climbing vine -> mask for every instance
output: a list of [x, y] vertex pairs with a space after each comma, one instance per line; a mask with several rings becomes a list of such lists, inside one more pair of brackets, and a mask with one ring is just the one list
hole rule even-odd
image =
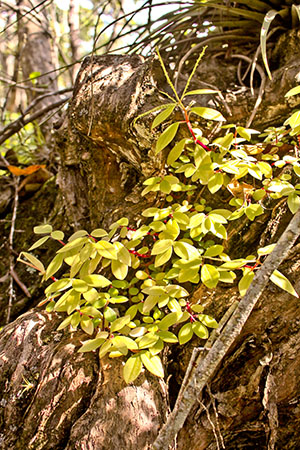
[[[257, 137], [258, 131], [231, 124], [222, 125], [223, 135], [210, 142], [195, 125], [195, 120], [224, 123], [225, 119], [218, 110], [186, 104], [188, 97], [216, 92], [211, 90], [203, 89], [189, 91], [190, 82], [203, 55], [202, 51], [181, 96], [176, 92], [158, 51], [159, 60], [175, 97], [165, 94], [169, 102], [144, 114], [155, 115], [151, 129], [162, 129], [156, 144], [155, 153], [168, 152], [163, 170], [158, 174], [144, 181], [143, 196], [153, 195], [161, 201], [143, 211], [134, 225], [124, 217], [111, 225], [109, 230], [98, 228], [90, 232], [83, 230], [77, 231], [66, 240], [63, 232], [47, 224], [35, 227], [34, 232], [41, 236], [29, 250], [34, 250], [54, 238], [60, 245], [55, 256], [46, 268], [32, 253], [22, 252], [18, 260], [40, 271], [43, 281], [51, 281], [45, 290], [45, 299], [40, 305], [47, 304], [46, 310], [66, 313], [66, 317], [59, 326], [58, 331], [70, 326], [73, 331], [79, 327], [91, 337], [83, 342], [79, 352], [98, 350], [100, 357], [127, 357], [123, 372], [125, 381], [129, 383], [136, 379], [144, 367], [156, 376], [164, 377], [164, 369], [160, 355], [166, 345], [176, 343], [185, 344], [195, 335], [202, 339], [209, 338], [209, 330], [218, 326], [216, 320], [205, 313], [202, 305], [191, 300], [193, 288], [201, 283], [209, 289], [215, 288], [219, 282], [232, 284], [238, 279], [238, 289], [242, 297], [250, 287], [255, 272], [267, 254], [272, 253], [275, 243], [259, 249], [255, 255], [244, 255], [233, 260], [225, 250], [224, 243], [228, 236], [227, 229], [229, 223], [245, 215], [250, 222], [264, 213], [265, 202], [284, 198], [292, 214], [298, 210], [300, 203], [300, 185], [294, 182], [300, 175], [299, 157], [300, 111], [295, 111], [282, 128], [266, 130], [264, 134]], [[230, 198], [224, 208], [215, 208], [207, 202], [205, 192], [214, 193], [227, 188]], [[286, 277], [276, 269], [271, 276], [271, 281], [294, 296], [298, 295]], [[180, 127], [186, 127], [190, 137], [175, 140]], [[176, 109], [181, 111], [183, 120], [172, 121]], [[300, 94], [300, 87], [288, 91], [287, 96]], [[292, 152], [281, 152], [287, 141]], [[257, 142], [251, 144], [253, 134]]]

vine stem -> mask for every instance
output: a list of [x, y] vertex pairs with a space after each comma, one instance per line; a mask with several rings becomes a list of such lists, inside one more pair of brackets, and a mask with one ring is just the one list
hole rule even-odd
[[287, 257], [289, 251], [300, 235], [300, 210], [298, 210], [279, 240], [273, 251], [267, 258], [255, 275], [251, 287], [242, 299], [228, 322], [220, 336], [215, 342], [205, 358], [201, 360], [198, 366], [193, 372], [189, 381], [182, 395], [182, 398], [177, 410], [172, 412], [169, 416], [167, 421], [159, 433], [152, 447], [155, 450], [167, 450], [172, 443], [175, 437], [182, 427], [191, 409], [201, 394], [206, 384], [211, 380], [223, 359], [232, 345], [237, 339], [240, 334], [242, 329], [268, 283], [271, 275], [279, 266], [283, 260]]

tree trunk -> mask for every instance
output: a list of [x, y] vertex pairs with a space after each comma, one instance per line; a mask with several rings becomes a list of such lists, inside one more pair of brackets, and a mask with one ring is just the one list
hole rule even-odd
[[[169, 406], [173, 407], [193, 348], [203, 344], [197, 337], [187, 346], [173, 346], [165, 355], [167, 374], [164, 381], [143, 372], [137, 382], [127, 386], [121, 377], [122, 360], [107, 359], [99, 361], [96, 353], [77, 353], [83, 334], [55, 331], [61, 316], [34, 310], [25, 314], [2, 330], [0, 342], [2, 399], [0, 403], [1, 430], [0, 441], [3, 449], [55, 449], [106, 450], [115, 448], [144, 450], [149, 449], [165, 419]], [[150, 132], [152, 116], [145, 116], [132, 123], [140, 114], [162, 103], [160, 91], [170, 92], [159, 64], [155, 59], [144, 61], [143, 57], [107, 55], [85, 59], [77, 78], [73, 97], [66, 118], [56, 137], [57, 146], [61, 154], [61, 166], [58, 179], [61, 194], [59, 201], [66, 227], [81, 228], [107, 227], [114, 221], [125, 215], [133, 223], [146, 205], [155, 205], [155, 198], [141, 198], [142, 182], [147, 176], [163, 173], [165, 153], [154, 156], [156, 132]], [[300, 413], [298, 408], [300, 364], [296, 357], [300, 349], [299, 315], [300, 309], [299, 300], [270, 285], [252, 314], [238, 340], [232, 348], [208, 388], [191, 413], [172, 448], [180, 450], [229, 449], [298, 449], [300, 444]], [[264, 240], [264, 245], [276, 241], [290, 217], [284, 204], [263, 215], [263, 221], [242, 222], [233, 239], [234, 252], [247, 246], [249, 251]], [[283, 120], [290, 112], [283, 99], [284, 93], [291, 87], [296, 68], [286, 71], [289, 63], [285, 60], [274, 76], [275, 82], [267, 85], [266, 95], [258, 112], [260, 129]], [[219, 320], [238, 297], [237, 287], [218, 287], [213, 290], [201, 287], [193, 295]], [[298, 244], [281, 268], [298, 290], [299, 248]], [[209, 80], [211, 68], [209, 62], [201, 68], [201, 81]], [[287, 74], [281, 81], [284, 89], [274, 98], [281, 73]], [[242, 113], [236, 103], [231, 108], [234, 120]], [[240, 98], [250, 107], [250, 97], [244, 95]], [[223, 62], [218, 65], [215, 61], [215, 72], [221, 71]], [[203, 97], [202, 102], [206, 106], [211, 97]]]

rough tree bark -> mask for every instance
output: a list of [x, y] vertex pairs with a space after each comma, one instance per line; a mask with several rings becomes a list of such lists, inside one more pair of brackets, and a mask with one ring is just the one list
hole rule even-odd
[[[149, 449], [165, 419], [169, 407], [173, 406], [193, 348], [202, 344], [196, 338], [190, 346], [174, 347], [165, 356], [169, 385], [146, 373], [142, 374], [134, 385], [126, 386], [120, 376], [122, 361], [106, 359], [100, 363], [95, 353], [81, 354], [76, 352], [83, 335], [56, 331], [60, 316], [33, 309], [2, 330], [0, 340], [1, 369], [0, 376], [1, 395], [0, 404], [0, 446], [4, 449], [74, 450]], [[164, 155], [154, 157], [155, 133], [150, 132], [151, 117], [144, 117], [133, 126], [133, 118], [161, 103], [160, 90], [169, 91], [157, 61], [137, 57], [108, 55], [85, 60], [76, 81], [73, 98], [64, 122], [57, 134], [57, 146], [61, 154], [61, 168], [58, 176], [60, 217], [64, 216], [65, 228], [106, 226], [124, 215], [132, 220], [138, 216], [147, 201], [140, 196], [144, 178], [163, 170]], [[296, 357], [300, 349], [299, 300], [269, 285], [237, 341], [230, 351], [198, 405], [194, 407], [177, 440], [177, 450], [221, 449], [224, 441], [225, 449], [298, 449], [300, 444], [299, 382], [300, 364]], [[283, 57], [272, 83], [267, 84], [266, 96], [259, 109], [256, 126], [279, 125], [291, 111], [284, 101], [284, 93], [292, 86], [299, 66]], [[262, 220], [255, 223], [242, 222], [233, 241], [235, 250], [256, 245], [260, 240], [265, 245], [276, 241], [291, 216], [282, 204], [272, 212], [267, 210]], [[213, 290], [199, 288], [194, 295], [219, 319], [238, 296], [236, 287], [220, 287]], [[299, 249], [297, 245], [281, 268], [299, 290]], [[247, 120], [238, 101], [242, 102], [246, 115], [256, 101], [243, 95], [229, 105], [233, 114], [229, 121]], [[201, 67], [201, 80], [212, 83], [211, 61]], [[224, 80], [224, 62], [214, 61], [215, 74], [222, 74], [222, 78], [214, 80], [214, 85]], [[205, 97], [202, 101], [207, 105], [211, 98]], [[280, 95], [276, 94], [280, 83]]]

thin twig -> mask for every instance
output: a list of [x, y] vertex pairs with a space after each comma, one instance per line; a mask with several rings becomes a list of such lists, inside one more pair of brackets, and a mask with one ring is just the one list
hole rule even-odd
[[300, 209], [292, 219], [290, 223], [280, 238], [272, 253], [267, 258], [261, 267], [256, 273], [251, 287], [240, 302], [220, 337], [216, 341], [206, 357], [202, 360], [192, 376], [184, 392], [181, 403], [175, 414], [170, 414], [166, 423], [161, 430], [153, 445], [153, 449], [158, 450], [165, 450], [173, 442], [174, 438], [182, 427], [189, 413], [197, 398], [201, 396], [203, 389], [215, 374], [219, 366], [227, 353], [229, 349], [239, 336], [246, 322], [257, 303], [269, 281], [271, 275], [279, 266], [285, 258], [300, 234]]
[[17, 211], [19, 199], [18, 189], [19, 185], [19, 177], [13, 176], [14, 182], [14, 200], [12, 218], [11, 222], [11, 226], [9, 236], [9, 267], [10, 275], [9, 292], [8, 290], [9, 296], [7, 310], [6, 320], [6, 324], [10, 323], [11, 312], [12, 306], [15, 299], [14, 282], [13, 271], [14, 273], [14, 263], [13, 248], [13, 244], [15, 228], [15, 224], [17, 215]]
[[69, 101], [70, 97], [64, 99], [62, 99], [47, 106], [38, 111], [37, 111], [27, 118], [25, 119], [23, 115], [19, 118], [13, 122], [11, 124], [10, 130], [9, 130], [1, 135], [0, 139], [0, 145], [13, 135], [19, 131], [27, 124], [34, 121], [35, 120], [50, 111], [57, 107], [57, 108], [68, 101]]
[[[264, 71], [260, 65], [256, 64], [255, 68], [259, 73], [261, 78], [261, 82], [260, 86], [259, 91], [255, 105], [252, 111], [249, 119], [247, 122], [246, 126], [248, 129], [251, 125], [257, 112], [259, 106], [262, 100], [264, 91], [265, 90], [266, 78]], [[248, 57], [244, 55], [239, 54], [235, 54], [230, 57], [235, 58], [241, 59], [251, 64], [252, 62], [251, 58]]]

